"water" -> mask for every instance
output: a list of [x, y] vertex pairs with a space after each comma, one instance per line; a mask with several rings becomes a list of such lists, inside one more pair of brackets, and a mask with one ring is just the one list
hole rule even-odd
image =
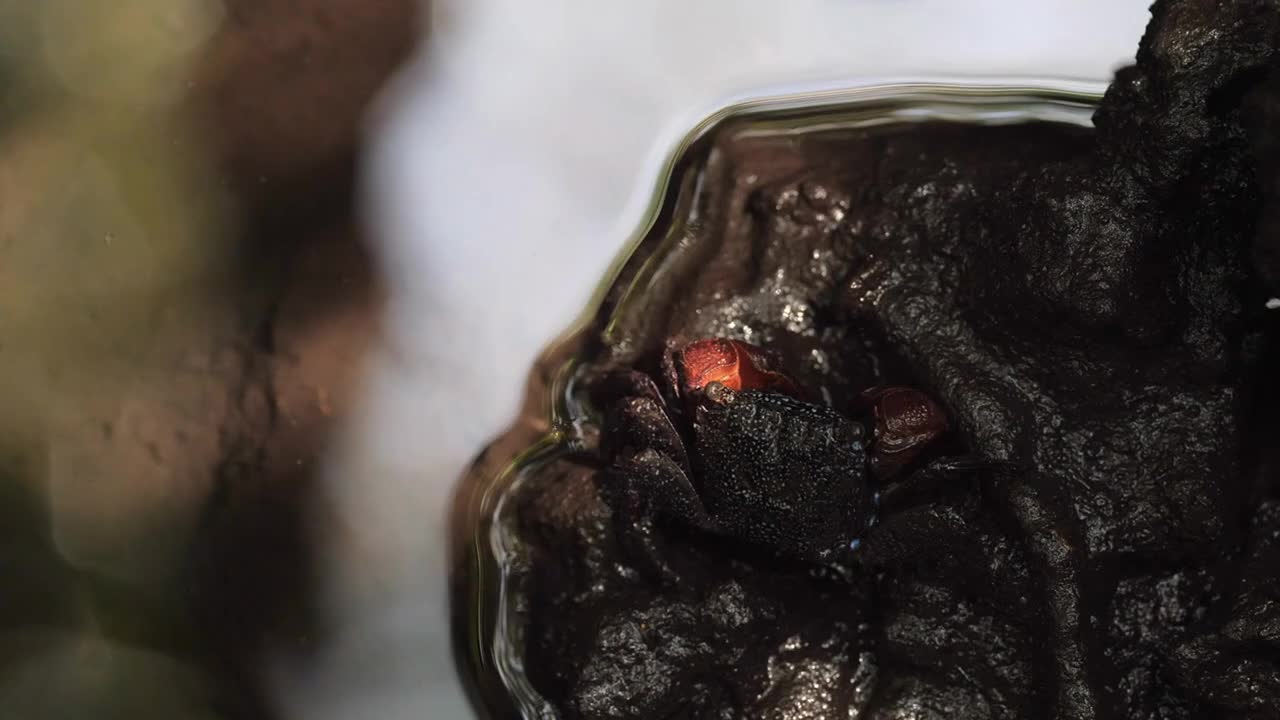
[[1019, 85], [1014, 83], [884, 85], [853, 90], [789, 96], [733, 106], [701, 123], [672, 154], [648, 212], [648, 221], [621, 256], [585, 314], [566, 335], [548, 349], [535, 367], [522, 415], [509, 431], [483, 452], [460, 485], [453, 537], [464, 538], [454, 555], [452, 587], [455, 648], [459, 666], [479, 714], [493, 718], [555, 718], [555, 711], [530, 683], [524, 667], [524, 623], [527, 611], [521, 587], [529, 561], [511, 516], [512, 499], [551, 461], [594, 449], [595, 427], [591, 411], [575, 391], [575, 374], [584, 361], [608, 349], [611, 357], [623, 361], [637, 355], [669, 309], [675, 290], [700, 268], [707, 237], [708, 185], [716, 173], [725, 172], [723, 154], [732, 143], [759, 138], [832, 138], [872, 129], [898, 132], [920, 123], [953, 123], [989, 126], [1041, 122], [1088, 126], [1101, 86], [1062, 82]]

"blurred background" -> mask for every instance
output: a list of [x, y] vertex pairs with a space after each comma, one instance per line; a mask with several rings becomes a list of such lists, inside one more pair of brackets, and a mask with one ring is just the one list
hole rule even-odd
[[503, 0], [209, 0], [0, 0], [0, 718], [446, 718], [470, 716], [451, 663], [445, 591], [451, 494], [464, 467], [515, 415], [535, 355], [573, 322], [642, 219], [667, 153], [703, 117], [731, 102], [766, 95], [919, 78], [1069, 78], [1102, 81], [1132, 57], [1146, 19], [1146, 0], [931, 0], [653, 1], [625, 3]]

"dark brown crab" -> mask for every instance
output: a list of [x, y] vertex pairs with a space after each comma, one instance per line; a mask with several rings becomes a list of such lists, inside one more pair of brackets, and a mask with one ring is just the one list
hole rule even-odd
[[630, 369], [612, 369], [596, 380], [593, 395], [606, 412], [604, 447], [609, 467], [601, 474], [603, 492], [616, 514], [620, 539], [635, 561], [669, 575], [657, 552], [654, 519], [672, 520], [761, 548], [781, 558], [821, 564], [832, 563], [857, 546], [875, 523], [883, 484], [910, 463], [948, 427], [944, 413], [925, 393], [906, 387], [879, 388], [864, 395], [873, 431], [828, 407], [806, 401], [800, 388], [774, 366], [762, 349], [739, 341], [708, 339], [668, 348], [663, 365], [662, 389], [649, 375]]

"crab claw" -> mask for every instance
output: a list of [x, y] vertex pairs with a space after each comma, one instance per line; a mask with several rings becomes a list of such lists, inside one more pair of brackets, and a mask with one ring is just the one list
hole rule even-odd
[[744, 342], [714, 338], [695, 341], [687, 345], [676, 354], [676, 364], [681, 380], [681, 392], [686, 395], [705, 388], [712, 383], [717, 383], [733, 391], [752, 390], [771, 390], [795, 396], [799, 394], [799, 387], [786, 375], [768, 369], [768, 361], [762, 349]]
[[914, 389], [903, 387], [886, 387], [869, 390], [863, 396], [872, 406], [875, 422], [875, 461], [881, 472], [891, 472], [909, 463], [931, 442], [947, 431], [948, 423], [945, 413], [927, 394]]

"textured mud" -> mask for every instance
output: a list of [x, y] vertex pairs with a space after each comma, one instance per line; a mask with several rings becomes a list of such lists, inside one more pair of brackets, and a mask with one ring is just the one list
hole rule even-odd
[[666, 336], [725, 336], [771, 347], [797, 379], [842, 411], [862, 389], [887, 381], [926, 388], [948, 409], [960, 450], [987, 460], [1017, 463], [1017, 472], [981, 473], [931, 493], [878, 527], [882, 551], [854, 580], [840, 580], [671, 523], [661, 526], [660, 546], [680, 582], [663, 584], [637, 571], [617, 543], [612, 513], [599, 492], [600, 458], [588, 449], [540, 467], [515, 496], [513, 520], [529, 554], [524, 588], [528, 670], [536, 688], [567, 718], [1267, 718], [1280, 706], [1280, 410], [1278, 313], [1264, 308], [1280, 284], [1280, 3], [1158, 2], [1136, 66], [1121, 71], [1095, 116], [1096, 131], [1042, 124], [987, 128], [931, 125], [785, 138], [724, 133], [708, 167], [695, 244], [641, 321], [623, 326], [590, 350], [593, 363], [620, 362], [652, 371]]

